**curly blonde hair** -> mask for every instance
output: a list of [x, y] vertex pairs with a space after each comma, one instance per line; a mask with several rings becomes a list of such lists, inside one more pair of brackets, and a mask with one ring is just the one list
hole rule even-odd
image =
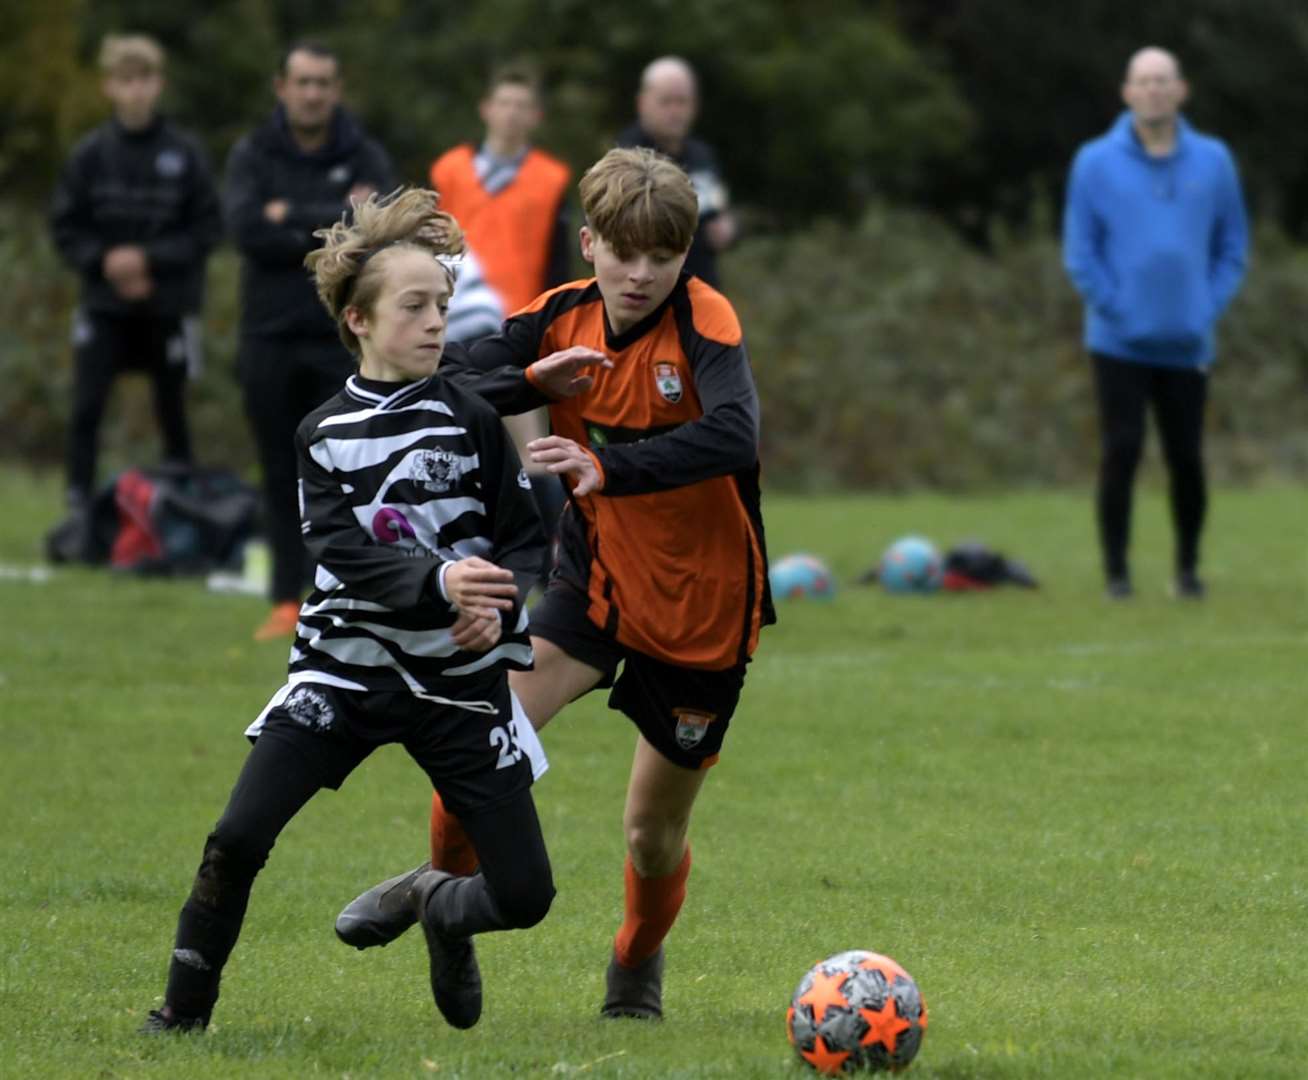
[[[323, 240], [322, 246], [309, 253], [303, 261], [313, 275], [318, 296], [337, 325], [341, 340], [352, 354], [360, 354], [359, 340], [349, 328], [344, 315], [350, 306], [365, 314], [370, 314], [380, 293], [384, 276], [379, 255], [394, 247], [410, 247], [429, 252], [435, 257], [459, 255], [464, 249], [463, 233], [453, 216], [439, 209], [439, 195], [430, 189], [401, 188], [383, 197], [375, 193], [353, 205], [352, 220], [342, 220], [313, 234]], [[442, 265], [453, 282], [454, 272], [444, 261]]]

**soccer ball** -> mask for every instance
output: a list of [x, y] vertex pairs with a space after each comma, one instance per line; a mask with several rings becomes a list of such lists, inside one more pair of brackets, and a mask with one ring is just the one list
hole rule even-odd
[[790, 554], [772, 563], [769, 573], [769, 581], [774, 597], [789, 599], [807, 598], [811, 599], [828, 600], [834, 596], [835, 582], [830, 570], [822, 560], [810, 554]]
[[868, 951], [854, 950], [837, 954], [812, 967], [796, 989], [787, 1012], [787, 1036], [802, 1060], [819, 1072], [828, 1075], [861, 1070], [897, 1072], [907, 1067], [918, 1052], [927, 1026], [926, 1005], [915, 982], [900, 965], [888, 957]]
[[878, 569], [878, 578], [886, 591], [894, 593], [923, 592], [933, 592], [940, 588], [943, 578], [943, 562], [939, 552], [929, 540], [916, 536], [906, 536], [895, 541], [883, 554]]

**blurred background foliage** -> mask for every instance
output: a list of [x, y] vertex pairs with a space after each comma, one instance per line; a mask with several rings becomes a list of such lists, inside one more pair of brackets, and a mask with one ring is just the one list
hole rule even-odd
[[[495, 64], [528, 57], [540, 68], [550, 95], [540, 142], [583, 170], [630, 120], [639, 71], [651, 57], [673, 51], [699, 70], [703, 103], [697, 130], [717, 148], [747, 235], [723, 263], [727, 291], [741, 310], [764, 400], [768, 476], [791, 485], [968, 486], [1084, 481], [1094, 464], [1093, 407], [1079, 340], [1080, 308], [1059, 267], [1057, 220], [1067, 166], [1078, 143], [1106, 128], [1120, 107], [1117, 89], [1128, 54], [1149, 42], [1181, 55], [1194, 92], [1188, 115], [1232, 144], [1258, 226], [1254, 269], [1225, 325], [1213, 396], [1214, 469], [1229, 479], [1308, 473], [1308, 332], [1301, 314], [1308, 303], [1308, 96], [1300, 73], [1308, 56], [1308, 6], [1284, 0], [1159, 0], [1137, 8], [1112, 0], [823, 0], [650, 0], [639, 6], [605, 0], [372, 0], [173, 0], [0, 1], [0, 392], [0, 458], [57, 464], [68, 390], [67, 324], [76, 287], [50, 251], [44, 218], [51, 183], [74, 139], [106, 115], [93, 59], [104, 32], [138, 30], [156, 35], [171, 53], [165, 110], [204, 139], [219, 170], [234, 139], [266, 115], [280, 50], [297, 37], [317, 37], [342, 55], [348, 102], [392, 154], [402, 179], [420, 183], [438, 151], [479, 134], [475, 105]], [[250, 467], [252, 455], [231, 372], [236, 320], [235, 255], [226, 247], [211, 262], [207, 323], [209, 370], [193, 389], [193, 414], [206, 462]], [[145, 387], [120, 385], [104, 437], [107, 464], [154, 452]]]

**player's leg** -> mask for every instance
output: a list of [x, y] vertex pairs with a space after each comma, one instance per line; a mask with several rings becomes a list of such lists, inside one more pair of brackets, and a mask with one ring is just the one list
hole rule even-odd
[[188, 379], [188, 362], [187, 343], [181, 318], [144, 320], [142, 348], [151, 382], [153, 405], [163, 444], [163, 456], [166, 461], [188, 464], [192, 461], [191, 441], [187, 417], [185, 396]]
[[[602, 670], [570, 655], [552, 641], [533, 635], [534, 669], [527, 671], [512, 671], [509, 676], [509, 683], [534, 729], [539, 731], [568, 703], [592, 689], [605, 677]], [[432, 867], [455, 873], [472, 873], [477, 867], [477, 852], [457, 818], [448, 813], [438, 792], [433, 792], [429, 833]]]
[[1198, 576], [1199, 544], [1207, 507], [1207, 492], [1202, 453], [1205, 408], [1207, 397], [1208, 375], [1196, 369], [1160, 370], [1156, 376], [1153, 404], [1164, 456], [1169, 472], [1169, 496], [1175, 536], [1176, 595], [1190, 600], [1203, 597], [1204, 587]]
[[80, 309], [75, 313], [73, 332], [74, 355], [73, 398], [69, 420], [67, 451], [67, 485], [70, 507], [88, 509], [94, 490], [99, 430], [112, 385], [120, 367], [121, 342], [120, 321], [94, 315]]
[[[535, 664], [533, 671], [509, 673], [509, 684], [534, 730], [544, 726], [565, 704], [588, 691], [605, 677], [602, 670], [568, 655], [552, 641], [532, 635]], [[414, 925], [415, 917], [407, 898], [410, 889], [428, 864], [422, 864], [410, 871], [392, 876], [360, 894], [341, 911], [336, 920], [336, 934], [342, 942], [360, 949], [386, 945]], [[439, 791], [433, 790], [430, 825], [431, 868], [455, 874], [476, 873], [479, 851], [457, 815], [449, 812]]]
[[1121, 599], [1132, 592], [1128, 561], [1133, 485], [1144, 443], [1148, 369], [1143, 365], [1094, 354], [1095, 383], [1099, 414], [1101, 450], [1096, 507], [1104, 570], [1110, 596]]
[[352, 740], [329, 741], [274, 709], [245, 762], [220, 819], [208, 837], [191, 892], [180, 913], [163, 1006], [147, 1023], [146, 1030], [204, 1027], [218, 998], [222, 971], [239, 935], [254, 878], [261, 870], [281, 830], [322, 786], [337, 786], [370, 749]]
[[624, 917], [615, 938], [601, 1014], [611, 1017], [659, 1018], [662, 1014], [661, 995], [664, 941], [682, 908], [692, 861], [687, 836], [693, 806], [711, 765], [716, 761], [743, 685], [745, 665], [724, 671], [696, 671], [668, 665], [639, 654], [630, 654], [609, 702], [631, 718], [640, 731], [633, 762], [623, 819], [627, 854], [624, 867]]
[[[411, 885], [410, 905], [424, 932], [430, 957], [432, 994], [443, 1016], [456, 1028], [475, 1025], [481, 1010], [481, 979], [471, 938], [478, 933], [534, 926], [547, 912], [554, 896], [552, 875], [531, 792], [532, 781], [547, 767], [526, 717], [511, 696], [506, 678], [499, 673], [479, 687], [468, 686], [459, 695], [460, 700], [480, 700], [494, 706], [494, 713], [449, 706], [428, 717], [416, 716], [404, 745], [462, 821], [481, 858], [481, 869], [469, 877], [434, 869], [423, 871]], [[525, 728], [530, 744], [519, 742]]]
[[293, 635], [302, 594], [305, 556], [299, 516], [297, 466], [294, 443], [295, 430], [303, 415], [297, 390], [301, 348], [293, 341], [247, 334], [240, 341], [238, 366], [246, 414], [257, 446], [262, 480], [263, 522], [268, 539], [272, 568], [269, 592], [272, 609], [255, 633], [256, 640], [270, 640]]

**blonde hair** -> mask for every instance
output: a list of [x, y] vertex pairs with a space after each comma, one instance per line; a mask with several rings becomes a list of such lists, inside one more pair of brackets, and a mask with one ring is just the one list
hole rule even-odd
[[103, 38], [97, 61], [101, 71], [105, 76], [133, 72], [142, 72], [146, 74], [162, 73], [165, 60], [164, 49], [154, 38], [141, 34], [119, 35], [109, 34]]
[[[370, 314], [381, 292], [384, 275], [378, 256], [390, 249], [403, 246], [426, 251], [435, 257], [459, 255], [464, 249], [463, 233], [453, 216], [439, 209], [439, 196], [431, 189], [401, 188], [383, 197], [375, 193], [354, 204], [352, 220], [342, 220], [313, 234], [323, 240], [322, 246], [306, 255], [304, 262], [313, 274], [318, 297], [337, 324], [340, 338], [350, 352], [357, 355], [360, 351], [358, 339], [349, 328], [344, 314], [349, 307]], [[441, 262], [453, 284], [453, 269]]]
[[689, 249], [698, 223], [698, 200], [687, 175], [670, 159], [648, 148], [624, 148], [611, 150], [585, 173], [579, 185], [582, 208], [589, 226], [605, 240], [622, 259], [639, 252], [666, 251], [680, 253]]

